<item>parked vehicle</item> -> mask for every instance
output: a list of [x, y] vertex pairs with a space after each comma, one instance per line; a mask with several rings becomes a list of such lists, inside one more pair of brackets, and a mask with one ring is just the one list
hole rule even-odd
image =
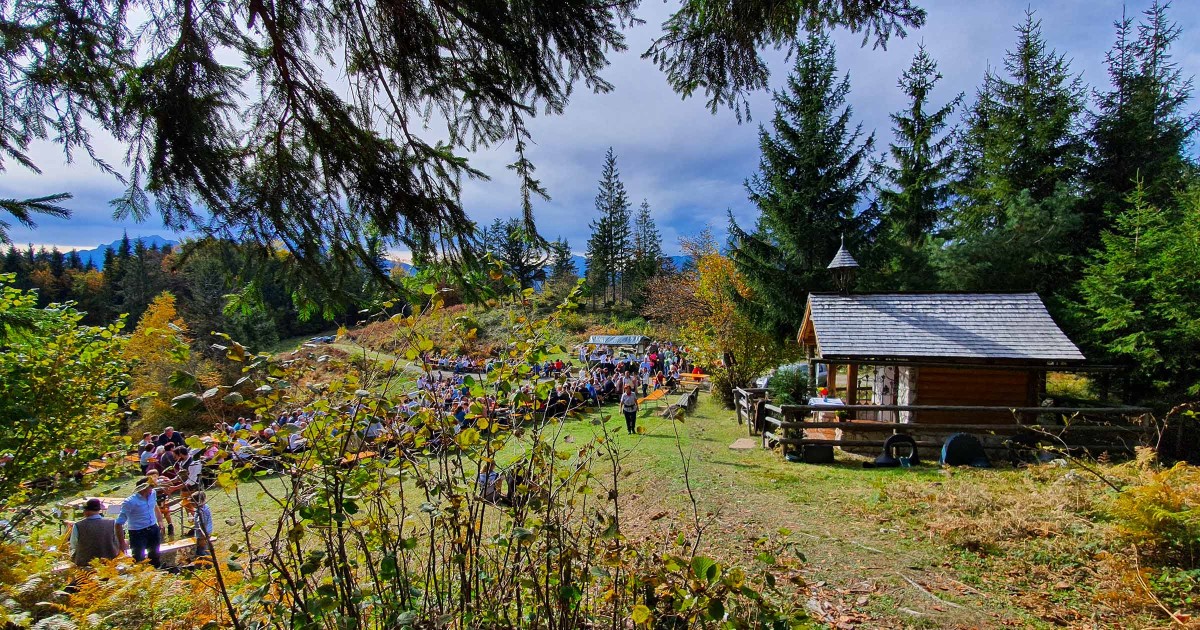
[[[808, 367], [806, 362], [799, 362], [797, 363], [784, 365], [773, 369], [756, 379], [755, 386], [759, 388], [768, 388], [771, 378], [780, 370], [786, 369], [789, 370], [795, 369], [807, 371]], [[825, 386], [827, 378], [827, 365], [823, 364], [817, 364], [816, 368], [817, 386]]]

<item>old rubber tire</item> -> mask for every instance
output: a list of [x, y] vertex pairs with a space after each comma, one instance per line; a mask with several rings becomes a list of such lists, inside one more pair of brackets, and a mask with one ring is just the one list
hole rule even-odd
[[[906, 434], [896, 434], [888, 437], [885, 441], [883, 449], [884, 454], [898, 461], [905, 454], [906, 450], [911, 453], [909, 461], [909, 465], [918, 465], [920, 462], [915, 439], [911, 436]], [[898, 452], [897, 449], [905, 449]]]

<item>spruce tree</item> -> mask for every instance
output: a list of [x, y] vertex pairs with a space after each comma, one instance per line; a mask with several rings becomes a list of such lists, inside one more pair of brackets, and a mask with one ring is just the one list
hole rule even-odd
[[497, 217], [489, 227], [482, 232], [483, 245], [486, 250], [503, 263], [522, 288], [528, 288], [545, 279], [544, 267], [547, 261], [547, 253], [525, 229], [524, 223], [520, 219], [512, 218], [503, 221]]
[[1200, 307], [1200, 247], [1200, 188], [1193, 186], [1167, 206], [1159, 207], [1149, 204], [1145, 190], [1136, 184], [1121, 212], [1114, 215], [1112, 228], [1101, 236], [1102, 245], [1086, 269], [1080, 287], [1079, 315], [1087, 324], [1085, 341], [1105, 355], [1107, 360], [1128, 364], [1133, 378], [1123, 398], [1174, 404], [1195, 398], [1200, 392], [1200, 366], [1195, 359], [1200, 350], [1200, 326], [1196, 325], [1195, 314]]
[[606, 265], [608, 257], [606, 251], [607, 243], [604, 237], [605, 225], [603, 219], [595, 219], [590, 224], [591, 232], [586, 246], [585, 257], [586, 270], [585, 268], [586, 285], [592, 304], [592, 309], [595, 310], [597, 297], [606, 298], [608, 271]]
[[931, 111], [930, 94], [942, 76], [921, 42], [911, 64], [897, 83], [909, 100], [907, 109], [891, 114], [895, 139], [888, 148], [892, 163], [881, 168], [886, 186], [879, 191], [882, 233], [875, 257], [879, 262], [880, 283], [890, 290], [914, 290], [935, 288], [937, 282], [929, 261], [931, 239], [946, 218], [947, 204], [952, 191], [950, 181], [955, 159], [953, 134], [947, 132], [949, 118], [962, 99], [961, 93], [944, 105]]
[[561, 284], [574, 284], [578, 277], [578, 273], [568, 241], [560, 238], [550, 243], [550, 266], [549, 281]]
[[[130, 321], [137, 321], [148, 307], [153, 297], [151, 270], [152, 264], [149, 259], [148, 249], [143, 240], [139, 238], [133, 244], [132, 254], [122, 264], [122, 274], [119, 286], [119, 291], [121, 296], [122, 312], [128, 313]], [[123, 241], [122, 250], [126, 246]]]
[[616, 304], [622, 299], [621, 280], [628, 270], [631, 256], [630, 202], [616, 166], [616, 157], [611, 146], [607, 151], [595, 203], [599, 216], [590, 224], [592, 230], [587, 249], [589, 282], [594, 290], [598, 288], [605, 300]]
[[1183, 186], [1185, 174], [1190, 171], [1186, 150], [1199, 122], [1196, 113], [1184, 110], [1191, 93], [1191, 80], [1184, 78], [1169, 51], [1180, 34], [1180, 28], [1167, 17], [1168, 4], [1156, 1], [1146, 10], [1135, 34], [1132, 18], [1125, 17], [1115, 22], [1116, 41], [1106, 57], [1111, 85], [1110, 91], [1096, 94], [1098, 111], [1090, 132], [1090, 161], [1085, 178], [1087, 194], [1083, 212], [1085, 224], [1081, 245], [1090, 247], [1098, 244], [1100, 234], [1111, 225], [1112, 217], [1121, 210], [1139, 177], [1142, 183], [1141, 196], [1148, 205], [1162, 207], [1173, 202], [1173, 194]]
[[640, 311], [644, 300], [646, 287], [650, 280], [659, 273], [665, 260], [661, 245], [661, 237], [651, 213], [648, 201], [643, 200], [634, 218], [632, 228], [632, 253], [628, 281], [629, 293], [634, 309]]
[[1005, 77], [989, 69], [970, 111], [961, 138], [962, 177], [955, 184], [957, 196], [951, 227], [952, 244], [942, 261], [943, 282], [954, 288], [972, 290], [1036, 291], [1049, 299], [1066, 293], [1079, 270], [1069, 258], [1079, 227], [1077, 190], [1084, 157], [1084, 145], [1079, 130], [1079, 120], [1084, 108], [1084, 89], [1079, 78], [1071, 74], [1069, 60], [1046, 47], [1038, 20], [1028, 11], [1024, 22], [1016, 28], [1018, 39], [1016, 49], [1005, 54]]
[[832, 285], [826, 267], [838, 249], [840, 238], [845, 235], [849, 244], [857, 244], [867, 229], [867, 218], [855, 210], [870, 183], [867, 167], [874, 135], [863, 136], [861, 125], [852, 124], [852, 108], [844, 102], [850, 89], [848, 76], [837, 78], [834, 47], [825, 33], [813, 32], [799, 48], [797, 62], [784, 90], [774, 93], [775, 113], [770, 131], [761, 127], [759, 132], [762, 155], [759, 172], [746, 182], [749, 197], [761, 211], [754, 230], [745, 229], [731, 219], [731, 257], [755, 296], [741, 305], [756, 324], [780, 339], [792, 337], [802, 319], [807, 292], [827, 289]]
[[6, 273], [11, 273], [20, 275], [23, 267], [20, 253], [14, 245], [10, 244], [5, 254], [3, 261], [3, 271]]
[[54, 245], [50, 251], [48, 259], [51, 273], [55, 278], [61, 278], [67, 267], [66, 256]]

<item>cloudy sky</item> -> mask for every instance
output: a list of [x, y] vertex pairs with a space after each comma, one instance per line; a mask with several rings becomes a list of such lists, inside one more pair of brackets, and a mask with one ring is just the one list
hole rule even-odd
[[[594, 209], [596, 186], [606, 148], [615, 149], [622, 178], [635, 205], [647, 199], [663, 235], [663, 244], [668, 253], [678, 252], [678, 236], [694, 234], [709, 223], [723, 237], [727, 210], [748, 224], [757, 212], [747, 200], [743, 183], [758, 167], [757, 123], [769, 121], [772, 110], [769, 93], [756, 94], [751, 100], [754, 122], [739, 125], [731, 111], [709, 112], [701, 98], [683, 100], [669, 89], [661, 73], [641, 56], [674, 3], [646, 0], [639, 14], [647, 23], [628, 31], [628, 52], [611, 56], [612, 65], [604, 75], [616, 88], [607, 94], [576, 93], [564, 116], [537, 118], [530, 126], [535, 142], [530, 155], [553, 200], [537, 203], [535, 210], [540, 230], [548, 237], [567, 237], [576, 251], [583, 250]], [[1103, 56], [1112, 43], [1113, 25], [1125, 6], [1130, 15], [1140, 14], [1150, 0], [921, 0], [928, 13], [928, 25], [902, 40], [894, 39], [886, 50], [860, 47], [861, 38], [844, 32], [835, 34], [839, 67], [850, 75], [852, 90], [849, 101], [867, 133], [874, 129], [881, 153], [892, 136], [888, 114], [904, 105], [896, 81], [922, 40], [945, 76], [934, 99], [939, 103], [965, 91], [970, 99], [988, 66], [997, 66], [1016, 38], [1012, 27], [1021, 21], [1026, 7], [1035, 9], [1051, 46], [1072, 60], [1072, 68], [1092, 87], [1107, 87]], [[118, 239], [122, 234], [174, 236], [154, 220], [142, 224], [113, 222], [107, 201], [119, 195], [121, 184], [82, 161], [67, 165], [55, 147], [44, 143], [32, 152], [44, 174], [38, 176], [13, 165], [0, 178], [0, 197], [28, 197], [61, 191], [72, 192], [70, 220], [41, 219], [35, 231], [16, 226], [10, 233], [15, 242], [87, 248]], [[493, 176], [490, 182], [467, 182], [463, 200], [472, 218], [480, 222], [515, 215], [519, 207], [518, 184], [503, 166], [513, 160], [512, 146], [501, 146], [473, 155], [474, 165]], [[1185, 75], [1200, 73], [1200, 1], [1177, 0], [1171, 14], [1184, 30], [1173, 52]], [[101, 152], [111, 163], [120, 163], [125, 149], [110, 139], [96, 138]], [[781, 54], [771, 57], [772, 86], [781, 86], [790, 65]]]

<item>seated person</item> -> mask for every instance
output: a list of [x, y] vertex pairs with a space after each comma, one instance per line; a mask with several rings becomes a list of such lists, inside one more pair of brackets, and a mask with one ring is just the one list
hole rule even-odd
[[481, 498], [485, 501], [492, 502], [498, 502], [500, 498], [499, 486], [500, 476], [495, 470], [495, 462], [489, 462], [480, 472], [477, 478], [477, 484], [479, 488]]
[[160, 472], [166, 472], [168, 469], [173, 468], [177, 460], [174, 445], [170, 446], [162, 446], [163, 451], [158, 460]]

